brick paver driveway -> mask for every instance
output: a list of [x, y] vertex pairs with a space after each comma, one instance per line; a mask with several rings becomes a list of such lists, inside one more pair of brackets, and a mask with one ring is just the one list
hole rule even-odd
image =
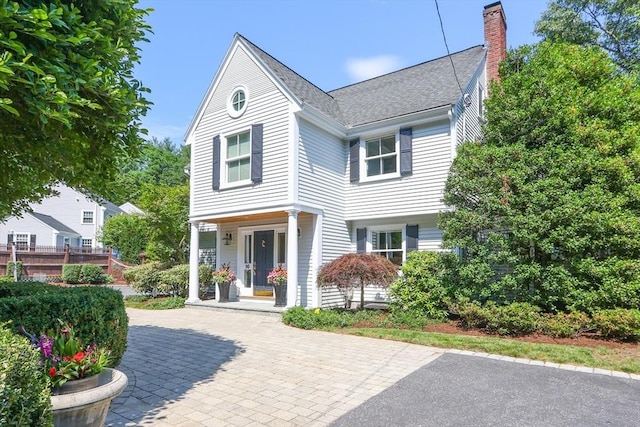
[[153, 311], [128, 309], [130, 320], [128, 347], [120, 367], [129, 377], [129, 385], [123, 394], [112, 403], [106, 425], [199, 426], [251, 426], [326, 425], [435, 359], [441, 354], [441, 350], [416, 345], [290, 328], [280, 323], [280, 317], [230, 311], [218, 311], [194, 308]]

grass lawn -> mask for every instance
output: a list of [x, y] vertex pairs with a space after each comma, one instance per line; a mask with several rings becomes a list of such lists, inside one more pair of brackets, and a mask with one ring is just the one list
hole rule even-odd
[[633, 373], [640, 373], [640, 348], [637, 344], [619, 345], [610, 345], [604, 341], [602, 346], [592, 347], [539, 343], [489, 336], [485, 337], [438, 333], [415, 330], [379, 328], [360, 328], [348, 327], [346, 328], [332, 328], [336, 332], [362, 336], [393, 340], [441, 348], [467, 350], [557, 363], [584, 366]]
[[124, 297], [125, 307], [131, 308], [155, 310], [159, 310], [183, 308], [185, 300], [184, 298], [176, 297], [154, 297], [143, 295], [131, 295]]

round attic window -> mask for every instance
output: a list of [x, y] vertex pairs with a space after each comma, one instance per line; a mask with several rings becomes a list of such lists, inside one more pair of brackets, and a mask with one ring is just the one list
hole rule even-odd
[[236, 88], [232, 91], [228, 101], [227, 109], [230, 116], [234, 118], [240, 117], [246, 109], [247, 105], [247, 97], [248, 99], [246, 88], [240, 87]]

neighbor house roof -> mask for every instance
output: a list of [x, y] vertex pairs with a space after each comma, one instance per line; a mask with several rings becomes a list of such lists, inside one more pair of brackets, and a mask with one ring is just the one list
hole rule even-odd
[[[460, 87], [464, 89], [485, 57], [485, 48], [480, 45], [452, 54], [451, 59], [447, 56], [429, 61], [381, 76], [328, 92], [325, 92], [305, 79], [242, 36], [237, 35], [288, 89], [302, 102], [314, 107], [347, 127], [351, 127], [424, 111], [453, 104], [462, 96]], [[456, 80], [451, 63], [453, 61], [460, 86]]]
[[36, 218], [48, 226], [57, 231], [70, 234], [74, 234], [80, 236], [80, 233], [78, 233], [64, 224], [52, 217], [51, 216], [35, 212], [30, 213]]

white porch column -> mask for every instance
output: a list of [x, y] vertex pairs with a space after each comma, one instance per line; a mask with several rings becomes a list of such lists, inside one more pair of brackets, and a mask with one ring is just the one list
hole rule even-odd
[[287, 308], [295, 306], [297, 298], [298, 278], [298, 261], [299, 257], [298, 252], [298, 223], [297, 216], [299, 212], [298, 210], [287, 210], [288, 216], [287, 245]]
[[322, 295], [321, 290], [317, 285], [317, 273], [322, 264], [323, 247], [322, 244], [322, 234], [323, 214], [316, 214], [314, 223], [313, 232], [312, 266], [312, 277], [313, 279], [311, 296], [312, 296], [312, 308], [321, 307], [322, 301]]
[[198, 302], [200, 301], [198, 293], [199, 289], [199, 222], [193, 221], [191, 224], [190, 247], [190, 256], [189, 263], [190, 267], [189, 272], [189, 296], [187, 302]]

